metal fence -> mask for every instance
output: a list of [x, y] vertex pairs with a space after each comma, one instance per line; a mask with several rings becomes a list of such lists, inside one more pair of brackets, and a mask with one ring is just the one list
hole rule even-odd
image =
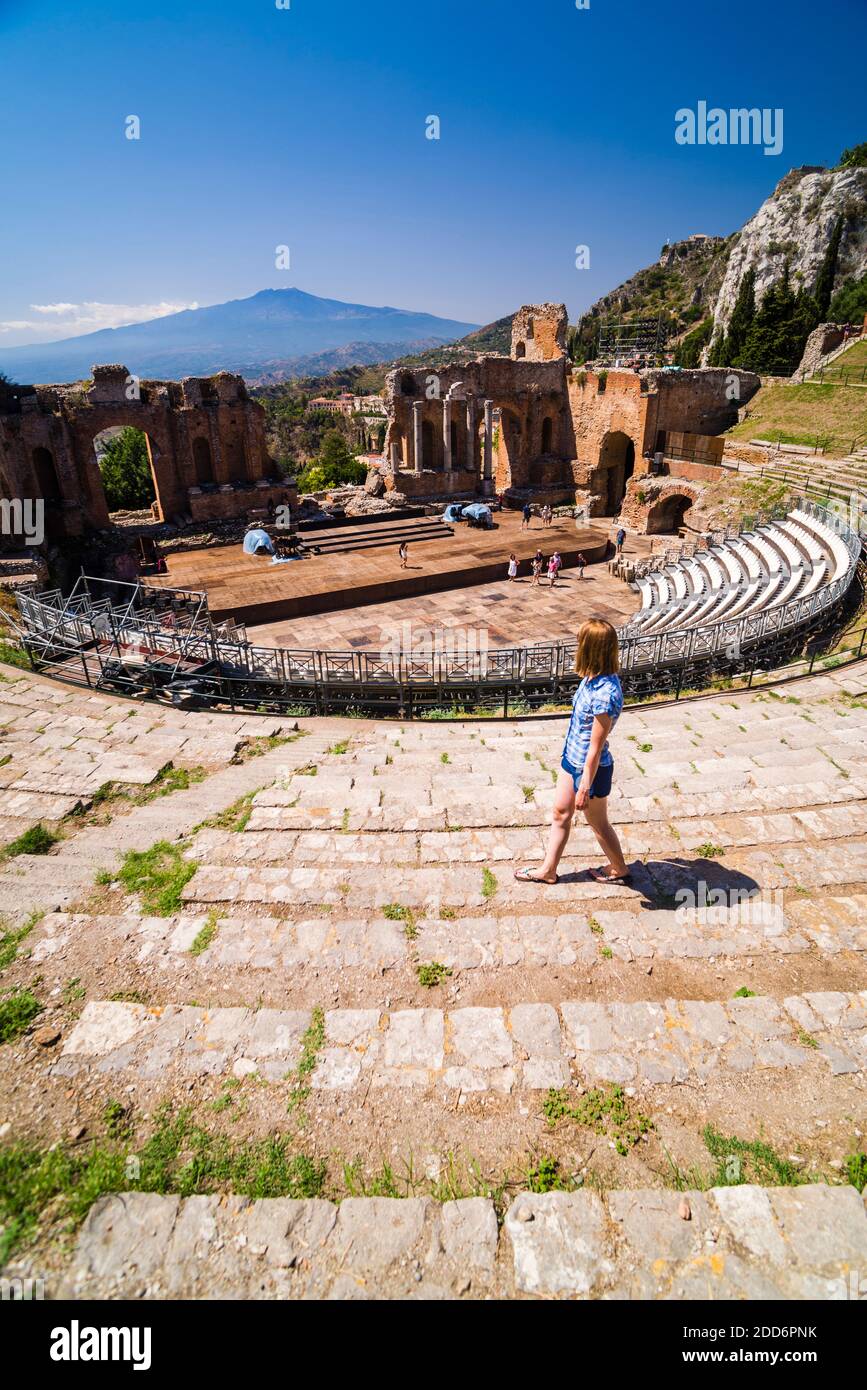
[[[519, 647], [460, 653], [427, 650], [361, 651], [298, 650], [258, 646], [237, 638], [230, 625], [213, 623], [204, 594], [81, 577], [68, 598], [57, 591], [19, 595], [22, 638], [36, 668], [103, 688], [174, 698], [181, 686], [198, 692], [203, 702], [270, 713], [288, 711], [394, 713], [408, 719], [415, 712], [495, 706], [532, 708], [569, 697], [576, 683], [574, 638]], [[759, 663], [792, 659], [809, 633], [827, 629], [853, 581], [861, 552], [861, 537], [840, 517], [805, 498], [798, 505], [842, 538], [850, 557], [845, 572], [807, 596], [734, 619], [643, 636], [626, 624], [619, 632], [623, 684], [628, 693], [672, 695], [723, 675], [756, 670]]]

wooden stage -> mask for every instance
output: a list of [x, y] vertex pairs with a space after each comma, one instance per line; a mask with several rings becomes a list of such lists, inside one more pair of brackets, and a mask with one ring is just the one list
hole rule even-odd
[[520, 559], [519, 574], [530, 574], [530, 559], [540, 547], [545, 557], [559, 549], [565, 567], [572, 567], [580, 551], [590, 565], [605, 559], [611, 547], [608, 527], [577, 526], [573, 520], [556, 520], [547, 528], [535, 517], [530, 530], [522, 531], [520, 512], [496, 512], [497, 527], [493, 530], [469, 529], [463, 522], [455, 527], [454, 535], [410, 543], [408, 570], [401, 570], [396, 545], [319, 555], [275, 565], [267, 558], [247, 555], [240, 544], [167, 555], [168, 574], [147, 579], [149, 583], [207, 592], [211, 614], [218, 620], [230, 617], [249, 626], [482, 584], [505, 578], [510, 551]]

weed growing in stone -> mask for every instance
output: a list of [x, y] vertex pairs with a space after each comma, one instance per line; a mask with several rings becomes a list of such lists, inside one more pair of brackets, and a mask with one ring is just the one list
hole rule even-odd
[[42, 1006], [30, 990], [15, 988], [0, 997], [0, 1044], [12, 1041], [29, 1028], [34, 1020], [42, 1010]]
[[43, 855], [48, 854], [54, 844], [58, 843], [61, 837], [38, 823], [30, 828], [5, 846], [2, 851], [2, 857], [10, 858], [25, 854], [30, 855]]
[[216, 912], [212, 911], [208, 915], [205, 922], [196, 935], [189, 949], [192, 956], [199, 956], [211, 945], [218, 931], [218, 922]]
[[652, 1121], [637, 1109], [619, 1085], [612, 1085], [605, 1090], [594, 1088], [579, 1096], [573, 1105], [569, 1091], [553, 1089], [549, 1090], [542, 1105], [542, 1113], [551, 1129], [564, 1119], [612, 1138], [617, 1152], [623, 1156], [654, 1128]]
[[181, 910], [183, 889], [197, 871], [198, 865], [195, 861], [184, 860], [180, 845], [159, 841], [147, 851], [131, 851], [126, 854], [120, 870], [114, 875], [107, 873], [99, 874], [97, 883], [111, 882], [115, 875], [129, 894], [137, 894], [141, 897], [143, 910], [149, 915], [168, 916]]
[[442, 983], [444, 979], [452, 974], [452, 970], [439, 962], [434, 962], [417, 965], [417, 975], [419, 983], [426, 988], [432, 988]]

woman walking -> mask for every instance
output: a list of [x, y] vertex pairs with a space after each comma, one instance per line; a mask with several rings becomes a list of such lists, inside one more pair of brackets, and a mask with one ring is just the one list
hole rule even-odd
[[405, 570], [408, 566], [408, 546], [406, 542], [402, 541], [399, 546], [400, 567]]
[[551, 588], [555, 587], [557, 576], [559, 569], [559, 556], [555, 551], [549, 559], [548, 566], [548, 577]]
[[518, 562], [515, 554], [511, 552], [509, 559], [507, 576], [509, 583], [516, 580], [518, 568]]
[[591, 877], [601, 882], [630, 882], [630, 875], [617, 834], [609, 822], [607, 808], [613, 778], [614, 762], [606, 741], [621, 712], [623, 704], [616, 630], [607, 622], [596, 618], [584, 622], [578, 632], [575, 670], [583, 677], [573, 699], [573, 710], [566, 738], [555, 795], [551, 827], [544, 861], [540, 869], [520, 868], [514, 874], [519, 881], [555, 884], [558, 880], [557, 868], [567, 843], [575, 810], [581, 810], [608, 861], [602, 868], [590, 868]]
[[543, 559], [540, 551], [537, 552], [532, 561], [532, 575], [531, 586], [539, 586], [543, 563]]

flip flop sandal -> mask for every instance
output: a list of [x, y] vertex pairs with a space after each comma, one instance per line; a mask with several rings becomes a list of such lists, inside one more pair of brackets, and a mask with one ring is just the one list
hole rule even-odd
[[616, 883], [629, 884], [632, 880], [632, 874], [629, 872], [623, 875], [610, 875], [605, 873], [603, 869], [591, 868], [588, 871], [594, 880], [604, 883]]
[[548, 886], [552, 886], [560, 880], [558, 874], [554, 880], [545, 879], [533, 874], [531, 870], [527, 868], [522, 868], [515, 871], [514, 876], [517, 881], [541, 884]]

